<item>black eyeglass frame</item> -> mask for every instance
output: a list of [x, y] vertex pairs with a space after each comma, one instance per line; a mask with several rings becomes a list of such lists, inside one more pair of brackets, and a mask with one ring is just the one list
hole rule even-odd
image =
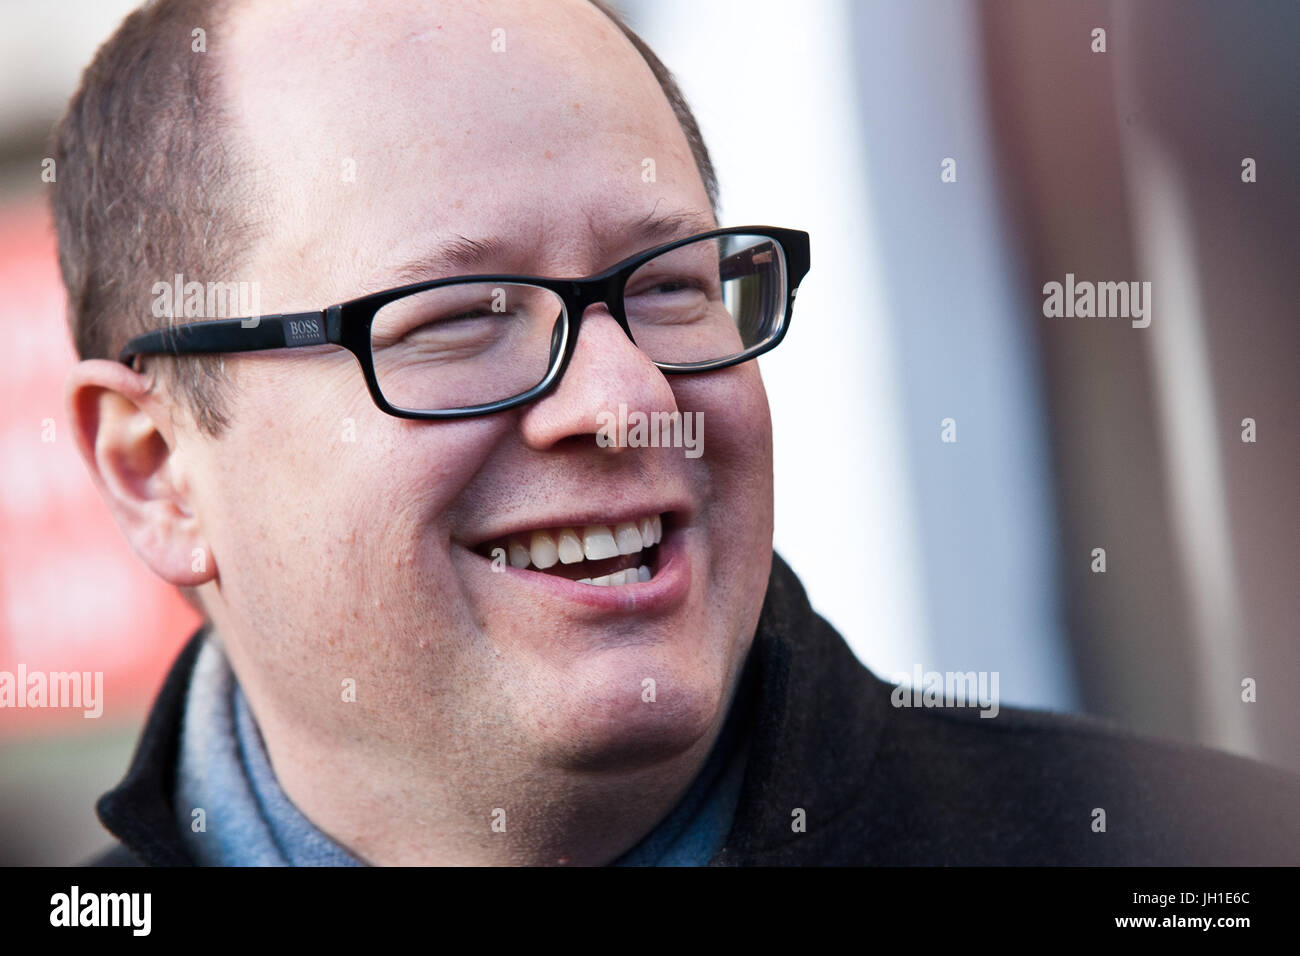
[[[735, 355], [703, 363], [653, 363], [668, 375], [720, 370], [757, 357], [778, 346], [788, 330], [799, 285], [809, 269], [809, 233], [771, 226], [739, 226], [717, 229], [687, 237], [637, 253], [590, 277], [573, 279], [501, 274], [456, 276], [419, 282], [366, 295], [316, 311], [205, 321], [158, 329], [130, 339], [121, 351], [119, 361], [132, 367], [136, 356], [151, 354], [180, 355], [254, 351], [333, 344], [349, 350], [358, 360], [372, 398], [379, 409], [396, 417], [419, 420], [441, 420], [470, 418], [515, 408], [540, 398], [557, 385], [575, 351], [582, 319], [587, 307], [601, 302], [635, 345], [624, 309], [623, 296], [627, 280], [643, 263], [685, 244], [730, 235], [751, 235], [774, 239], [781, 247], [785, 261], [785, 304], [778, 328], [768, 338]], [[392, 405], [382, 394], [375, 372], [370, 329], [378, 309], [398, 299], [438, 287], [473, 282], [527, 285], [549, 290], [562, 300], [565, 312], [557, 318], [547, 372], [538, 384], [515, 396], [489, 403], [455, 409], [413, 410]]]

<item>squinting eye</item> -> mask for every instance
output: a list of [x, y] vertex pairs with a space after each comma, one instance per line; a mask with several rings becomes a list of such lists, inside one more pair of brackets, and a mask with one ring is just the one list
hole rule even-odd
[[510, 313], [494, 313], [488, 307], [476, 308], [472, 307], [461, 311], [407, 316], [403, 322], [391, 322], [381, 329], [377, 327], [372, 329], [372, 341], [374, 345], [387, 347], [402, 342], [426, 342], [432, 339], [443, 341], [484, 334], [487, 330], [499, 327], [502, 323], [488, 321], [512, 318]]
[[630, 290], [626, 294], [630, 296], [655, 295], [663, 295], [687, 291], [700, 291], [702, 285], [696, 280], [684, 277], [674, 277], [652, 282], [634, 291]]
[[432, 317], [426, 321], [432, 323], [446, 323], [479, 318], [489, 318], [495, 315], [501, 315], [505, 313], [498, 312], [494, 313], [486, 309], [480, 309], [476, 310], [468, 310], [460, 313], [439, 317]]
[[516, 309], [495, 308], [487, 304], [448, 309], [442, 312], [422, 315], [412, 323], [412, 327], [418, 329], [447, 326], [455, 324], [492, 320], [498, 321], [519, 317]]
[[680, 291], [691, 287], [687, 281], [683, 280], [670, 280], [659, 284], [654, 287], [655, 291], [663, 293]]

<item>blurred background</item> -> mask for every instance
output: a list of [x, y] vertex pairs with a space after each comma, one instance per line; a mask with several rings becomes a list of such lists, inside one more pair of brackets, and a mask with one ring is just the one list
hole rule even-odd
[[[777, 548], [800, 576], [813, 602], [879, 677], [922, 670], [998, 671], [1002, 702], [1099, 715], [1143, 734], [1208, 744], [1300, 771], [1300, 598], [1300, 268], [1298, 4], [1255, 0], [982, 0], [625, 0], [617, 5], [675, 74], [697, 116], [721, 177], [724, 225], [767, 223], [809, 230], [813, 259], [786, 343], [762, 360], [776, 437]], [[37, 5], [0, 1], [0, 449], [0, 670], [104, 671], [106, 708], [96, 721], [75, 710], [0, 709], [0, 863], [74, 864], [107, 843], [92, 803], [123, 775], [148, 706], [175, 654], [198, 624], [193, 612], [132, 555], [90, 482], [66, 427], [61, 382], [73, 360], [42, 173], [50, 131], [93, 53], [134, 3], [90, 0]], [[1081, 281], [1152, 282], [1152, 322], [1043, 316], [1043, 286], [1070, 273]], [[1257, 701], [1242, 702], [1245, 679], [1256, 681]]]

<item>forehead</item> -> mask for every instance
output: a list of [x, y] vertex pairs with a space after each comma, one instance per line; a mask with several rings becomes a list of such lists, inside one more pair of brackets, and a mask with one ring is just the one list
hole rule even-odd
[[504, 0], [482, 3], [385, 2], [311, 4], [279, 1], [240, 4], [231, 18], [221, 71], [235, 127], [231, 147], [250, 163], [264, 201], [262, 264], [301, 281], [315, 266], [314, 293], [346, 297], [377, 287], [393, 270], [457, 236], [498, 239], [506, 257], [518, 252], [521, 261], [498, 262], [495, 268], [572, 274], [594, 268], [594, 256], [611, 260], [636, 249], [612, 248], [625, 226], [662, 213], [708, 212], [708, 201], [683, 134], [649, 67], [615, 25], [585, 0]]

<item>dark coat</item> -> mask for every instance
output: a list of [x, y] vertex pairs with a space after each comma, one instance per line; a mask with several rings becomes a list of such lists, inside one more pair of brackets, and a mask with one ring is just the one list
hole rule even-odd
[[[981, 718], [976, 708], [899, 708], [890, 703], [893, 686], [877, 678], [857, 660], [840, 635], [811, 609], [799, 580], [777, 555], [752, 652], [753, 741], [732, 829], [713, 865], [775, 865], [966, 864], [1300, 865], [1300, 776], [1214, 750], [1137, 737], [1097, 720], [1005, 707], [994, 718]], [[122, 842], [90, 862], [94, 865], [191, 865], [171, 804], [186, 686], [204, 634], [200, 630], [181, 652], [156, 700], [126, 777], [96, 803], [100, 820]], [[1105, 810], [1105, 832], [1094, 832], [1094, 809]], [[796, 832], [797, 810], [803, 810], [804, 831]]]

